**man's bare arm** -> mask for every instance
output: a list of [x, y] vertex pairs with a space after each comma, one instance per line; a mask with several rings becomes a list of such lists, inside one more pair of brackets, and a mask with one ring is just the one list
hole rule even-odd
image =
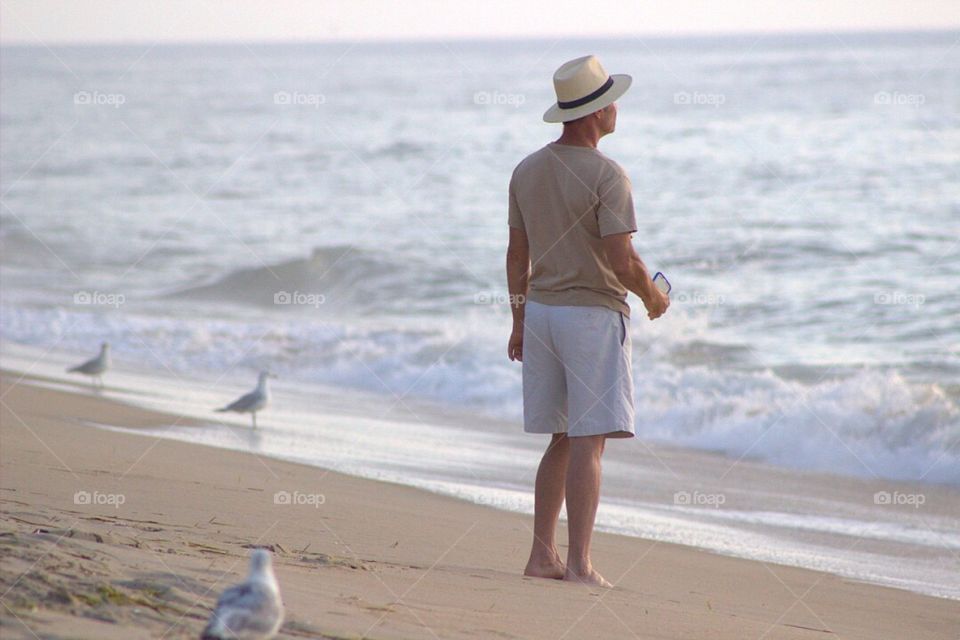
[[526, 296], [528, 291], [530, 268], [529, 242], [525, 231], [514, 227], [509, 227], [509, 241], [506, 259], [506, 265], [508, 288], [513, 319], [513, 327], [508, 347], [508, 355], [511, 360], [522, 360], [522, 343]]
[[619, 281], [630, 291], [640, 297], [648, 312], [648, 316], [651, 320], [663, 315], [669, 305], [669, 298], [657, 289], [648, 270], [631, 242], [631, 233], [623, 233], [605, 236], [603, 240], [604, 249], [608, 260]]

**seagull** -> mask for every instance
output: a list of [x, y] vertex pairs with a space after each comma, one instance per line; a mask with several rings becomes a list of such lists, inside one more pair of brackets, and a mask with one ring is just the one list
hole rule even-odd
[[270, 399], [270, 395], [267, 380], [272, 377], [277, 377], [269, 371], [261, 371], [259, 375], [257, 387], [252, 391], [242, 396], [230, 404], [215, 411], [219, 412], [251, 413], [252, 417], [252, 426], [256, 429], [256, 413], [266, 407]]
[[66, 371], [79, 373], [90, 376], [94, 380], [99, 383], [99, 387], [103, 387], [102, 375], [107, 371], [111, 364], [109, 351], [110, 347], [108, 343], [104, 342], [101, 346], [101, 350], [97, 356], [75, 367], [70, 368]]
[[265, 549], [259, 548], [254, 550], [251, 556], [249, 574], [244, 582], [226, 589], [219, 598], [215, 609], [201, 636], [201, 640], [266, 640], [274, 637], [282, 624], [284, 613], [276, 578], [273, 572], [271, 556]]

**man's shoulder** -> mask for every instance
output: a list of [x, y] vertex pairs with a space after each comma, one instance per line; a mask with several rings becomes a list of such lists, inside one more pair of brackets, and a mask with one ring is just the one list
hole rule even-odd
[[552, 144], [547, 144], [524, 157], [516, 166], [513, 173], [514, 177], [519, 172], [539, 166], [550, 165], [555, 165], [558, 159], [565, 165], [572, 163], [579, 163], [596, 164], [622, 172], [618, 164], [598, 150], [584, 147], [568, 148], [563, 145]]
[[513, 170], [513, 175], [514, 177], [525, 169], [537, 164], [543, 160], [548, 155], [548, 146], [545, 146], [529, 154], [520, 161]]
[[592, 167], [588, 170], [590, 175], [598, 175], [600, 180], [622, 179], [629, 182], [628, 176], [619, 163], [595, 148], [585, 148], [567, 149], [559, 148], [555, 145], [548, 144], [524, 157], [514, 168], [511, 178], [511, 182], [522, 179], [539, 168], [543, 170], [550, 169], [558, 170], [556, 159], [560, 161], [565, 170]]
[[614, 173], [624, 178], [628, 178], [625, 171], [619, 163], [602, 152], [597, 150], [596, 156], [605, 167]]

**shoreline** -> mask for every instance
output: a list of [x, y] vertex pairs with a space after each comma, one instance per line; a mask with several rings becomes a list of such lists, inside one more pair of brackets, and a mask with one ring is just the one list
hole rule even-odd
[[[952, 485], [922, 484], [791, 469], [717, 453], [640, 440], [607, 449], [603, 493], [595, 530], [642, 540], [672, 543], [728, 557], [821, 571], [846, 579], [960, 601], [955, 561], [960, 545], [960, 495]], [[78, 397], [69, 414], [83, 423], [109, 431], [211, 446], [226, 451], [245, 452], [265, 460], [279, 460], [413, 488], [530, 517], [533, 511], [532, 487], [542, 443], [536, 438], [518, 436], [519, 426], [513, 422], [417, 401], [392, 402], [365, 392], [300, 384], [285, 379], [258, 430], [250, 430], [247, 416], [225, 417], [210, 410], [247, 389], [234, 385], [123, 367], [113, 372], [106, 391], [93, 393], [85, 380], [61, 373], [77, 357], [60, 351], [32, 352], [7, 344], [0, 375]], [[121, 404], [132, 412], [115, 422], [103, 419], [103, 411], [87, 406], [93, 398]], [[879, 492], [894, 496], [922, 496], [922, 507], [875, 502]], [[713, 505], [677, 502], [678, 493], [692, 498], [719, 496], [725, 503]], [[142, 423], [143, 416], [152, 413], [156, 419]]]
[[[598, 533], [594, 541], [596, 566], [618, 586], [608, 592], [520, 576], [529, 543], [529, 516], [493, 509], [409, 487], [348, 476], [310, 466], [164, 439], [78, 426], [73, 415], [96, 411], [105, 423], [156, 425], [172, 418], [101, 398], [12, 382], [4, 376], [2, 471], [4, 512], [3, 543], [11, 553], [3, 571], [2, 629], [108, 638], [150, 637], [169, 629], [169, 637], [194, 637], [221, 587], [242, 577], [248, 544], [271, 544], [289, 617], [280, 637], [361, 635], [369, 638], [452, 637], [621, 637], [810, 638], [813, 633], [855, 638], [904, 637], [955, 638], [959, 602], [847, 580], [827, 573], [728, 557], [669, 543]], [[75, 504], [77, 490], [100, 496], [124, 495], [123, 504]], [[283, 490], [292, 496], [324, 496], [322, 503], [276, 504], [270, 497]]]

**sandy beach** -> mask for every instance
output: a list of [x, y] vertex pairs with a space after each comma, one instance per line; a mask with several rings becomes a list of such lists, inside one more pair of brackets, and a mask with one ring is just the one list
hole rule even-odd
[[824, 573], [720, 556], [683, 546], [605, 534], [595, 538], [595, 562], [617, 586], [609, 592], [521, 576], [530, 534], [530, 518], [407, 488], [247, 454], [95, 428], [85, 423], [145, 428], [171, 424], [176, 418], [92, 395], [44, 388], [17, 374], [3, 374], [2, 454], [3, 552], [1, 621], [4, 638], [186, 638], [197, 637], [221, 589], [243, 578], [251, 545], [271, 547], [288, 615], [280, 637], [347, 638], [930, 638], [956, 639], [960, 628], [960, 603], [847, 580]]

